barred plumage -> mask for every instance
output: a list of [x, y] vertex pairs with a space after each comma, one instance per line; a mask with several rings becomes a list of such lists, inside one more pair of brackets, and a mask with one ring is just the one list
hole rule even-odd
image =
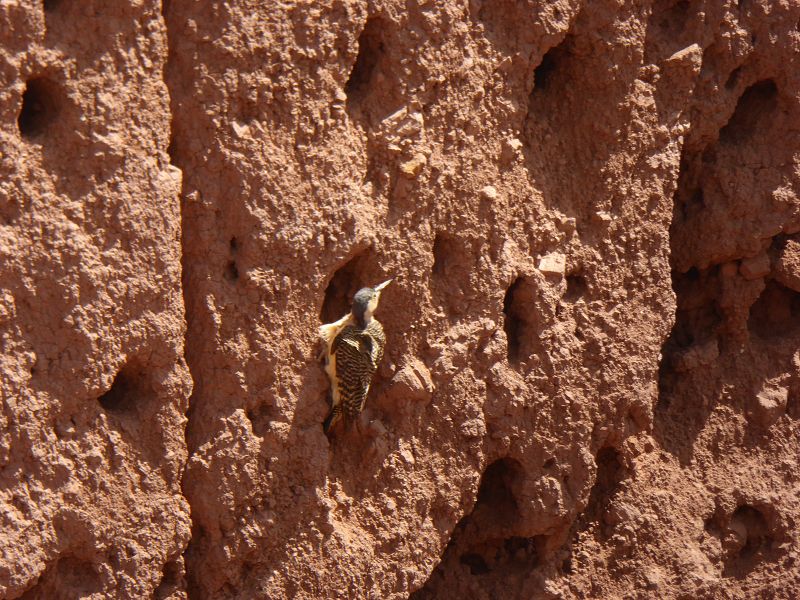
[[324, 344], [325, 367], [331, 382], [331, 410], [323, 425], [326, 434], [343, 414], [347, 423], [356, 420], [364, 407], [373, 377], [383, 355], [386, 339], [382, 325], [371, 314], [377, 307], [381, 291], [391, 280], [372, 288], [364, 288], [356, 294], [351, 313], [334, 323], [320, 326], [320, 336]]

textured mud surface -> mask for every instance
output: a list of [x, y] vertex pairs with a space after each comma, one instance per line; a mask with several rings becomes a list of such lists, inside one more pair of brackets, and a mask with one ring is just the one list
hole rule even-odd
[[[139, 1], [126, 3], [8, 0], [0, 8], [0, 598], [372, 598], [797, 597], [800, 593], [800, 68], [800, 3], [761, 0], [672, 2], [487, 0], [272, 3]], [[328, 380], [316, 359], [316, 327], [343, 315], [355, 290], [394, 277], [377, 310], [389, 342], [359, 430], [323, 435]]]

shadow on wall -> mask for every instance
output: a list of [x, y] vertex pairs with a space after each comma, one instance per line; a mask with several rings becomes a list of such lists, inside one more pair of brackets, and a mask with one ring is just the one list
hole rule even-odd
[[488, 466], [484, 472], [473, 510], [458, 523], [438, 565], [422, 588], [410, 596], [413, 600], [424, 600], [448, 596], [457, 593], [465, 594], [482, 592], [490, 597], [505, 597], [509, 585], [519, 588], [538, 566], [546, 545], [547, 537], [543, 535], [529, 536], [519, 535], [521, 526], [518, 505], [518, 490], [525, 475], [520, 462], [510, 458], [501, 458]]
[[85, 561], [66, 553], [58, 558], [49, 565], [38, 579], [34, 586], [20, 596], [20, 600], [49, 600], [63, 598], [84, 598], [101, 592], [103, 588], [101, 577], [96, 568], [90, 561]]
[[[716, 405], [723, 401], [739, 409], [746, 401], [740, 390], [748, 390], [772, 368], [767, 364], [787, 362], [794, 351], [786, 338], [797, 335], [797, 319], [800, 314], [800, 294], [775, 279], [774, 264], [786, 243], [782, 236], [776, 236], [769, 251], [773, 255], [762, 272], [752, 273], [757, 258], [742, 256], [746, 252], [733, 235], [721, 240], [707, 232], [736, 231], [749, 235], [733, 216], [754, 200], [726, 192], [720, 185], [720, 178], [741, 171], [754, 151], [768, 147], [769, 124], [779, 113], [779, 95], [776, 83], [771, 79], [762, 79], [744, 89], [728, 122], [720, 128], [718, 139], [698, 148], [684, 147], [675, 197], [670, 237], [673, 285], [677, 299], [675, 326], [663, 347], [659, 375], [659, 401], [655, 410], [654, 434], [664, 448], [686, 465], [691, 461], [695, 442]], [[752, 364], [746, 371], [736, 367], [740, 356], [749, 355]], [[740, 72], [734, 70], [728, 79], [730, 89], [739, 85]], [[707, 265], [727, 253], [729, 257], [724, 265]], [[723, 398], [725, 387], [736, 390]]]
[[[659, 397], [654, 416], [654, 434], [664, 448], [678, 458], [682, 464], [690, 464], [695, 440], [702, 430], [713, 407], [710, 402], [696, 401], [686, 402], [688, 390], [692, 389], [693, 379], [685, 377], [687, 373], [701, 367], [710, 368], [719, 354], [719, 332], [723, 321], [718, 302], [720, 286], [719, 267], [701, 271], [694, 268], [682, 274], [673, 273], [673, 286], [676, 296], [676, 317], [672, 332], [662, 348], [662, 358], [659, 367]], [[709, 391], [718, 383], [710, 372], [703, 384], [704, 390]], [[701, 397], [706, 393], [696, 389], [688, 397], [696, 398], [695, 392]]]

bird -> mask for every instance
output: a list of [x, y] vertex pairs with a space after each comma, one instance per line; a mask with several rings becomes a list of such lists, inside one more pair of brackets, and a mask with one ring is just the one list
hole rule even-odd
[[350, 312], [337, 321], [319, 327], [325, 370], [331, 383], [331, 409], [323, 424], [323, 430], [327, 435], [333, 426], [344, 416], [346, 425], [356, 421], [364, 407], [372, 380], [383, 355], [386, 341], [383, 326], [373, 315], [378, 306], [382, 290], [394, 280], [390, 279], [373, 287], [362, 288], [355, 294]]

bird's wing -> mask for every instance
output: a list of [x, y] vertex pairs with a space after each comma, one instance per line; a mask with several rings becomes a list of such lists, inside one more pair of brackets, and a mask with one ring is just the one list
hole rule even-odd
[[379, 322], [373, 321], [370, 327], [370, 336], [364, 336], [369, 338], [369, 351], [373, 368], [373, 372], [377, 369], [383, 355], [385, 344], [385, 336], [383, 328]]
[[360, 336], [361, 347], [361, 351], [370, 358], [368, 364], [362, 375], [362, 382], [363, 396], [360, 401], [360, 410], [363, 410], [372, 381], [375, 374], [383, 352], [382, 344], [377, 343], [370, 335], [365, 333]]
[[350, 325], [352, 320], [352, 314], [349, 313], [333, 323], [326, 324], [319, 327], [318, 332], [319, 337], [329, 353], [334, 351], [333, 345], [335, 344], [337, 338], [344, 328]]
[[362, 409], [366, 400], [372, 378], [376, 370], [371, 358], [373, 343], [369, 336], [364, 332], [347, 326], [336, 338], [333, 343], [333, 351], [336, 361], [337, 375], [341, 385], [342, 400], [346, 414], [351, 418], [355, 418]]

